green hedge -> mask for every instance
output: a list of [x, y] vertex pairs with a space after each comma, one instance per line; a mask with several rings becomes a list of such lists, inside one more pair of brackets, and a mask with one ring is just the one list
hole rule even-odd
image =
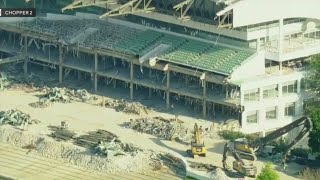
[[245, 138], [249, 140], [249, 141], [253, 141], [257, 139], [258, 137], [257, 135], [251, 134], [246, 134], [239, 132], [238, 132], [228, 130], [222, 131], [221, 131], [217, 134], [226, 140], [228, 140], [232, 141], [239, 138]]

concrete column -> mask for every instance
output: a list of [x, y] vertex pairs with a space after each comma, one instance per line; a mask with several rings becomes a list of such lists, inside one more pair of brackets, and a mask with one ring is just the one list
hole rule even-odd
[[27, 36], [24, 36], [24, 54], [26, 57], [25, 61], [24, 59], [24, 64], [23, 68], [24, 70], [24, 74], [27, 75], [28, 71], [28, 60], [29, 62], [27, 55], [28, 44], [28, 40]]
[[59, 45], [59, 83], [62, 83], [63, 81], [63, 50], [62, 45]]
[[277, 107], [277, 120], [282, 120], [284, 117], [284, 112], [285, 104], [281, 103], [279, 103]]
[[77, 70], [78, 78], [78, 80], [81, 80], [81, 71]]
[[256, 47], [257, 51], [260, 51], [260, 38], [258, 38], [256, 42]]
[[283, 19], [280, 19], [279, 22], [279, 35], [278, 39], [279, 39], [278, 43], [279, 57], [279, 61], [282, 61], [283, 45]]
[[244, 105], [244, 92], [243, 88], [240, 87], [240, 105]]
[[297, 82], [297, 93], [300, 93], [301, 91], [301, 79], [298, 79]]
[[97, 92], [98, 88], [98, 77], [97, 73], [98, 69], [98, 53], [95, 53], [94, 56], [94, 91]]
[[263, 88], [259, 88], [259, 101], [262, 101], [263, 99]]
[[282, 90], [282, 83], [279, 83], [278, 86], [278, 96], [281, 97], [282, 97], [282, 93], [283, 95]]
[[134, 88], [133, 83], [134, 67], [134, 65], [132, 61], [130, 64], [130, 99], [133, 100], [133, 92]]
[[[148, 98], [151, 99], [152, 93], [152, 88], [150, 88], [149, 87]], [[152, 70], [153, 69], [149, 68], [149, 79], [151, 79]]]
[[166, 74], [167, 78], [166, 89], [166, 108], [169, 109], [170, 107], [170, 90], [169, 92], [170, 86], [170, 70], [167, 70]]
[[205, 118], [206, 117], [207, 103], [207, 97], [206, 99], [207, 95], [206, 96], [207, 87], [206, 89], [207, 84], [206, 80], [202, 80], [204, 81], [203, 88], [203, 117]]

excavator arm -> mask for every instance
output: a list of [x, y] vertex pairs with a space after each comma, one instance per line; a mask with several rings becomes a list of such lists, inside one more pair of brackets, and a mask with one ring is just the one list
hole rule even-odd
[[226, 162], [228, 154], [228, 152], [231, 152], [232, 156], [236, 159], [236, 161], [243, 163], [242, 159], [240, 157], [233, 148], [230, 147], [228, 142], [227, 142], [224, 147], [223, 160], [222, 159], [223, 167], [224, 169], [228, 169], [227, 163]]
[[287, 151], [288, 151], [304, 138], [312, 129], [312, 123], [311, 119], [305, 116], [305, 117], [300, 118], [297, 120], [271, 133], [263, 138], [260, 139], [251, 144], [251, 145], [249, 146], [253, 148], [255, 152], [259, 150], [260, 150], [260, 148], [264, 146], [271, 141], [276, 139], [287, 133], [295, 128], [300, 127], [302, 126], [303, 128], [298, 135], [290, 144]]

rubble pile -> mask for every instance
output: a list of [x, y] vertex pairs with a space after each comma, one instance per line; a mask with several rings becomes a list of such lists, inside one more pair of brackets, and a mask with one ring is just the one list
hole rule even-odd
[[73, 139], [77, 138], [76, 137], [76, 133], [75, 133], [72, 131], [68, 129], [54, 126], [51, 126], [49, 127], [51, 131], [53, 131], [50, 136], [51, 137], [57, 140], [58, 141], [67, 141]]
[[192, 162], [191, 164], [190, 162], [190, 167], [199, 171], [212, 171], [216, 169], [217, 167], [211, 164], [206, 164], [202, 163]]
[[39, 108], [43, 108], [48, 106], [52, 103], [57, 102], [66, 103], [70, 103], [76, 101], [81, 101], [83, 102], [91, 99], [92, 98], [90, 94], [85, 90], [84, 89], [80, 90], [72, 90], [65, 88], [60, 88], [56, 87], [54, 88], [45, 88], [43, 89], [44, 93], [43, 97], [41, 97], [39, 101], [34, 103], [28, 104], [32, 107]]
[[16, 126], [24, 125], [29, 124], [36, 124], [40, 123], [40, 121], [35, 119], [31, 119], [30, 115], [28, 114], [26, 114], [21, 111], [16, 109], [12, 109], [12, 110], [5, 111], [1, 111], [0, 114], [0, 125], [7, 124], [13, 125]]
[[3, 91], [7, 89], [11, 84], [11, 83], [8, 78], [6, 74], [3, 72], [1, 72], [0, 75], [0, 91]]
[[84, 168], [98, 171], [103, 172], [116, 173], [122, 173], [135, 172], [139, 171], [140, 172], [149, 167], [151, 153], [148, 151], [139, 152], [134, 156], [115, 156], [111, 158], [106, 158], [103, 156], [98, 156], [86, 153], [83, 149], [78, 146], [68, 143], [61, 143], [41, 135], [37, 132], [31, 131], [24, 131], [22, 132], [9, 126], [0, 126], [0, 141], [6, 143], [14, 145], [21, 147], [28, 147], [31, 145], [32, 149], [30, 155], [37, 154], [46, 157], [62, 160]]
[[186, 170], [182, 160], [167, 153], [168, 154], [164, 154], [160, 153], [162, 154], [153, 154], [151, 157], [152, 160], [154, 160], [154, 163], [152, 164], [155, 171], [170, 172], [172, 172], [178, 175], [180, 175], [185, 176], [185, 172]]
[[131, 144], [122, 143], [116, 135], [110, 132], [103, 130], [99, 130], [92, 132], [90, 132], [87, 134], [79, 136], [74, 143], [77, 145], [90, 149], [94, 154], [99, 155], [103, 155], [108, 157], [120, 155], [128, 155], [135, 156], [136, 154], [140, 149]]
[[102, 103], [100, 105], [108, 108], [112, 108], [119, 112], [123, 112], [128, 114], [132, 114], [139, 115], [148, 114], [150, 111], [151, 110], [147, 107], [138, 102], [130, 102], [123, 100], [125, 99], [117, 100], [106, 100], [104, 99]]
[[114, 141], [117, 139], [115, 138], [110, 142], [100, 141], [98, 145], [93, 150], [95, 154], [102, 155], [109, 157], [111, 157], [121, 155], [125, 155], [130, 154], [131, 156], [135, 156], [136, 154], [140, 149], [131, 144], [125, 144], [118, 142]]
[[167, 119], [160, 117], [154, 117], [152, 118], [139, 118], [134, 120], [130, 118], [130, 121], [123, 124], [124, 127], [133, 129], [139, 132], [144, 133], [150, 134], [167, 140], [171, 140], [175, 139], [180, 140], [180, 141], [189, 143], [192, 137], [192, 132], [191, 132], [184, 126], [182, 121], [177, 119]]

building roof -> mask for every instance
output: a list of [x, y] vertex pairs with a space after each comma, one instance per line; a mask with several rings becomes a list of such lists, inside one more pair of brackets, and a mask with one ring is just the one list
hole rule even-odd
[[168, 48], [164, 51], [156, 55], [159, 59], [177, 64], [189, 66], [195, 68], [227, 75], [231, 74], [233, 70], [249, 57], [255, 53], [253, 52], [217, 45], [213, 43], [209, 43], [165, 33], [153, 30], [145, 30], [137, 29], [104, 21], [96, 20], [63, 20], [53, 21], [42, 19], [36, 19], [36, 20], [24, 23], [23, 27], [33, 31], [49, 34], [63, 40], [68, 44], [72, 43], [72, 44], [76, 43], [84, 47], [96, 47], [129, 54], [142, 56], [153, 49], [158, 45], [162, 44], [166, 44]]
[[320, 19], [320, 12], [317, 7], [320, 7], [320, 1], [318, 0], [258, 0], [242, 0], [228, 6], [223, 10], [217, 13], [218, 17], [229, 11], [233, 9], [233, 27], [238, 27], [268, 22], [281, 19], [292, 18], [303, 18]]

